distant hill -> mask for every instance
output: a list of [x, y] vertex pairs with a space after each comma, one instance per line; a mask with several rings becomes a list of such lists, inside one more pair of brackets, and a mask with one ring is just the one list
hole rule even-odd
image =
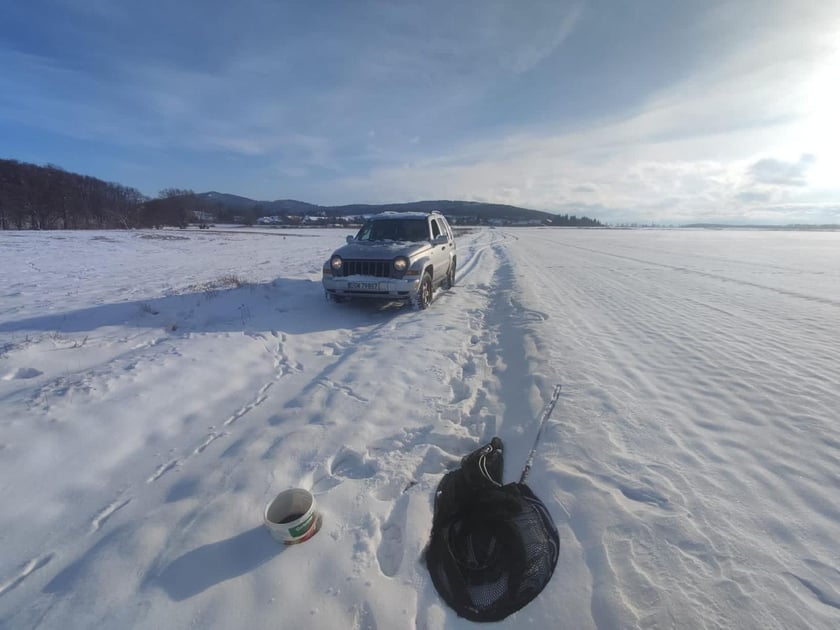
[[702, 223], [694, 223], [679, 226], [685, 228], [698, 228], [714, 230], [730, 229], [753, 230], [769, 230], [792, 231], [800, 230], [807, 231], [836, 231], [840, 230], [840, 224], [724, 224]]
[[256, 212], [262, 216], [292, 215], [340, 218], [390, 211], [402, 212], [438, 210], [457, 222], [474, 222], [479, 223], [494, 221], [513, 223], [522, 222], [535, 222], [551, 225], [574, 225], [601, 226], [597, 220], [584, 217], [561, 215], [509, 205], [479, 202], [443, 200], [430, 200], [390, 204], [354, 204], [334, 206], [322, 206], [294, 200], [259, 201], [244, 197], [211, 191], [197, 194], [198, 199], [209, 204], [207, 210], [222, 209], [230, 213]]
[[495, 204], [479, 202], [437, 200], [435, 201], [421, 201], [395, 204], [367, 205], [358, 204], [328, 207], [325, 210], [338, 216], [344, 216], [373, 213], [388, 210], [400, 212], [437, 210], [451, 217], [478, 217], [486, 219], [502, 219], [523, 221], [528, 220], [549, 220], [557, 216], [550, 213], [502, 204]]
[[304, 214], [321, 210], [320, 206], [300, 201], [292, 200], [259, 201], [248, 198], [230, 194], [212, 191], [195, 195], [201, 200], [210, 202], [214, 205], [220, 205], [232, 210], [251, 210], [257, 205], [268, 214], [283, 213]]

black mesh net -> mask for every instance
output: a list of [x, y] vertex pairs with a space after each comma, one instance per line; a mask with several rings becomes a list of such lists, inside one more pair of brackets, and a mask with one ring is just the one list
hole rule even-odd
[[435, 499], [431, 538], [426, 554], [426, 561], [433, 582], [440, 595], [460, 616], [476, 621], [497, 621], [520, 609], [540, 593], [550, 579], [556, 565], [559, 547], [559, 537], [549, 512], [524, 482], [502, 485], [503, 461], [503, 446], [500, 438], [494, 438], [490, 443], [463, 458], [460, 468], [446, 474], [439, 484]]

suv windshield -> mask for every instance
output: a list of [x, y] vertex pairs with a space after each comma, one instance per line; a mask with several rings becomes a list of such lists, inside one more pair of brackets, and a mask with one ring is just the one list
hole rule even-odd
[[429, 234], [426, 219], [388, 219], [386, 220], [375, 220], [366, 222], [362, 227], [356, 237], [357, 241], [420, 241], [429, 240]]

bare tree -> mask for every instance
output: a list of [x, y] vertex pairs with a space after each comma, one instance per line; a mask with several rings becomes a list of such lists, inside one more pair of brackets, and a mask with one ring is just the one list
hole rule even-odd
[[40, 166], [9, 160], [0, 160], [0, 229], [69, 229], [92, 228], [128, 228], [137, 226], [140, 207], [144, 200], [143, 195], [135, 189], [68, 172], [55, 165]]

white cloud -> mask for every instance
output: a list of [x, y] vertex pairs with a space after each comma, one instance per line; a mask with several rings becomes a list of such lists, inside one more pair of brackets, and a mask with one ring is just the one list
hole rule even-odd
[[[414, 160], [412, 167], [382, 167], [366, 177], [348, 178], [342, 182], [346, 195], [360, 194], [370, 201], [437, 196], [449, 198], [482, 199], [563, 212], [576, 207], [594, 209], [617, 219], [688, 222], [695, 218], [729, 220], [830, 218], [840, 196], [840, 181], [824, 187], [817, 195], [809, 186], [809, 175], [821, 165], [828, 148], [824, 140], [813, 147], [817, 134], [802, 134], [814, 124], [811, 107], [802, 101], [814, 89], [813, 76], [826, 76], [825, 64], [840, 69], [826, 53], [831, 38], [813, 36], [827, 27], [819, 21], [837, 16], [804, 11], [804, 15], [775, 15], [775, 19], [787, 21], [785, 30], [764, 30], [758, 40], [746, 41], [723, 58], [716, 58], [690, 76], [652, 95], [634, 111], [583, 127], [549, 126], [511, 133], [461, 146], [441, 156]], [[838, 88], [823, 87], [834, 95]]]
[[[575, 0], [520, 4], [506, 2], [364, 3], [319, 17], [302, 5], [282, 9], [254, 2], [223, 8], [177, 42], [166, 38], [190, 25], [195, 16], [183, 6], [173, 12], [171, 23], [143, 8], [125, 5], [115, 13], [99, 1], [78, 28], [97, 18], [121, 32], [138, 20], [137, 41], [145, 41], [142, 28], [172, 28], [160, 41], [168, 54], [127, 44], [119, 56], [93, 46], [83, 61], [25, 55], [0, 48], [0, 62], [14, 74], [0, 79], [0, 115], [15, 122], [76, 138], [93, 139], [124, 151], [139, 146], [192, 153], [209, 179], [219, 164], [265, 162], [265, 171], [278, 175], [253, 197], [318, 192], [317, 203], [373, 202], [445, 197], [492, 201], [565, 212], [581, 207], [615, 220], [680, 221], [698, 217], [756, 216], [759, 212], [828, 213], [840, 195], [840, 126], [840, 7], [839, 3], [760, 2], [753, 0], [666, 12], [683, 34], [680, 63], [669, 63], [670, 49], [652, 51], [648, 41], [622, 40], [621, 52], [637, 50], [648, 65], [617, 57], [609, 41], [580, 43], [590, 27], [600, 34], [626, 35], [617, 17], [632, 14]], [[602, 93], [609, 79], [621, 80], [624, 99], [596, 114], [581, 105]], [[119, 37], [90, 27], [88, 35], [109, 44]], [[641, 31], [672, 27], [666, 21], [649, 25], [646, 18], [633, 25]], [[251, 172], [225, 172], [216, 177], [251, 182]], [[563, 89], [546, 89], [555, 80]], [[674, 38], [655, 39], [674, 46]]]
[[756, 184], [767, 184], [779, 186], [795, 186], [800, 187], [806, 185], [806, 174], [815, 161], [814, 155], [804, 153], [797, 162], [790, 162], [769, 158], [760, 159], [749, 167], [749, 175]]

